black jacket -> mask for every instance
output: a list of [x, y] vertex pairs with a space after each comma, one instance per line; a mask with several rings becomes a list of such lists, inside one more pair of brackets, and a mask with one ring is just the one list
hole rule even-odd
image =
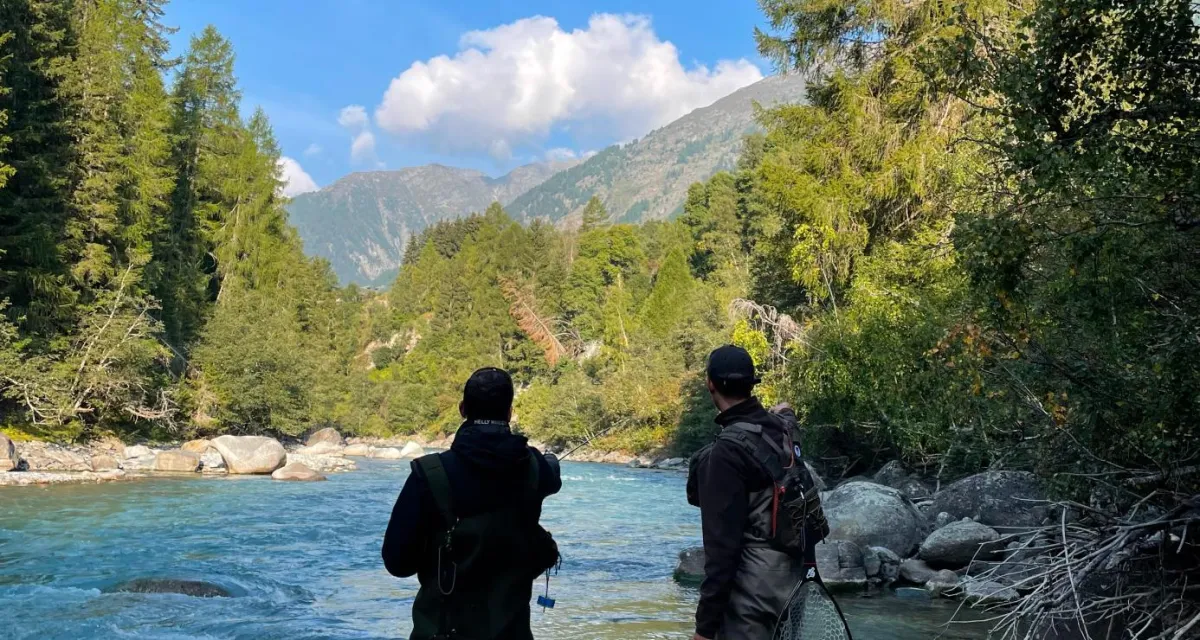
[[[700, 589], [700, 600], [696, 614], [696, 632], [707, 638], [714, 638], [721, 626], [741, 560], [744, 536], [749, 515], [749, 494], [768, 488], [773, 483], [766, 470], [743, 449], [719, 438], [707, 456], [704, 469], [689, 473], [687, 491], [689, 504], [701, 507], [703, 542], [705, 554], [705, 576]], [[720, 413], [715, 420], [723, 427], [740, 422], [762, 425], [764, 435], [777, 442], [782, 441], [786, 426], [795, 422], [795, 415], [789, 409], [777, 414], [769, 413], [756, 398], [751, 398]]]
[[[510, 504], [520, 496], [528, 478], [527, 455], [533, 451], [539, 462], [539, 493], [542, 498], [557, 493], [562, 485], [557, 466], [535, 449], [528, 447], [526, 438], [512, 433], [505, 424], [467, 422], [461, 426], [449, 451], [441, 457], [451, 484], [457, 517], [465, 517], [494, 510]], [[382, 559], [387, 570], [394, 576], [409, 577], [417, 574], [423, 564], [431, 558], [435, 548], [434, 534], [445, 527], [419, 465], [415, 465], [395, 503], [382, 546]], [[546, 557], [545, 569], [558, 559], [556, 551], [553, 557]], [[540, 504], [535, 515], [540, 517]]]

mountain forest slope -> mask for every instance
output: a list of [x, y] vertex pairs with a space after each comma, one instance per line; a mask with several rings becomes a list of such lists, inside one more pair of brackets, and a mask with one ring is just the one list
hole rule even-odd
[[806, 83], [799, 74], [768, 78], [695, 111], [635, 141], [607, 148], [582, 162], [572, 160], [525, 165], [500, 178], [490, 178], [478, 171], [437, 165], [352, 174], [319, 191], [296, 197], [289, 206], [291, 222], [296, 226], [308, 255], [328, 259], [341, 282], [384, 286], [393, 279], [402, 259], [406, 242], [435, 223], [483, 211], [491, 202], [501, 202], [517, 220], [541, 219], [575, 225], [584, 205], [593, 196], [599, 197], [616, 220], [634, 222], [666, 218], [681, 211], [689, 185], [735, 166], [744, 134], [756, 130], [754, 104], [768, 106], [802, 100]]

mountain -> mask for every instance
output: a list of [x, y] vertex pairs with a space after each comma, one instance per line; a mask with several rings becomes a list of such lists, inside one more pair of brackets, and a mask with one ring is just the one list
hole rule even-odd
[[688, 187], [695, 182], [705, 180], [715, 173], [735, 167], [744, 135], [758, 129], [752, 105], [756, 102], [764, 106], [803, 101], [807, 82], [799, 75], [770, 77], [740, 90], [706, 107], [698, 109], [636, 141], [622, 145], [615, 145], [535, 186], [506, 206], [509, 215], [525, 220], [537, 218], [574, 223], [591, 195], [596, 195], [603, 201], [614, 221], [631, 222], [667, 218], [681, 211]]
[[478, 171], [434, 164], [394, 171], [363, 172], [351, 174], [316, 192], [299, 195], [288, 205], [290, 221], [297, 229], [307, 254], [328, 259], [340, 281], [371, 285], [389, 285], [400, 264], [407, 239], [438, 221], [482, 211], [494, 201], [506, 203], [559, 172], [574, 165], [578, 161], [566, 160], [522, 166], [499, 178], [491, 178]]
[[438, 221], [483, 211], [492, 201], [500, 201], [511, 215], [520, 220], [544, 219], [573, 225], [592, 195], [600, 196], [615, 221], [636, 222], [670, 217], [681, 210], [689, 185], [735, 165], [744, 135], [757, 129], [753, 104], [766, 106], [804, 100], [806, 80], [797, 75], [770, 77], [740, 90], [629, 143], [609, 147], [582, 162], [570, 161], [525, 165], [500, 178], [490, 178], [481, 172], [438, 165], [351, 174], [316, 192], [298, 196], [289, 204], [290, 218], [301, 236], [307, 254], [329, 259], [340, 281], [371, 285], [389, 285], [399, 267], [407, 239]]

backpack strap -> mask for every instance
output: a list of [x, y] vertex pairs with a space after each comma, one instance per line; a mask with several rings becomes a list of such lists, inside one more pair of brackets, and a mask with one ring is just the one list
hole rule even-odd
[[419, 467], [423, 472], [435, 504], [447, 527], [453, 527], [457, 519], [454, 514], [453, 501], [453, 494], [449, 478], [441, 459], [441, 454], [430, 454], [414, 460], [412, 464], [414, 468]]
[[768, 473], [775, 482], [781, 481], [787, 473], [781, 460], [788, 456], [779, 445], [766, 438], [762, 431], [762, 425], [740, 422], [729, 425], [720, 433], [719, 438], [735, 444], [751, 455]]

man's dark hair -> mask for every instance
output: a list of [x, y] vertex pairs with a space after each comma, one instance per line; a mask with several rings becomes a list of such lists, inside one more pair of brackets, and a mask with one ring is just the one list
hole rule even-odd
[[492, 367], [476, 370], [465, 384], [463, 398], [463, 411], [467, 419], [508, 421], [514, 396], [514, 388], [511, 376], [504, 370]]
[[755, 384], [753, 380], [712, 379], [713, 385], [721, 395], [732, 400], [742, 400], [749, 399], [752, 395]]

